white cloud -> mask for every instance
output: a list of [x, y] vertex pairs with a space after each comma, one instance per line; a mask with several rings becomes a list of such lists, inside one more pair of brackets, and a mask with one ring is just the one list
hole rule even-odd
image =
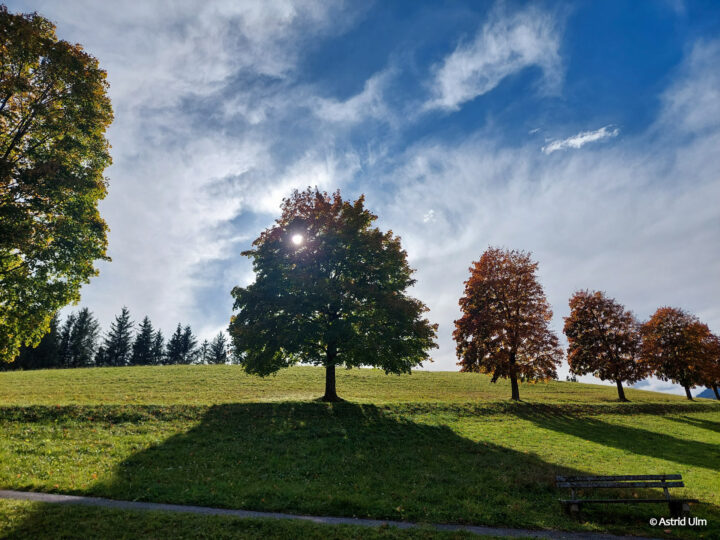
[[609, 138], [616, 137], [620, 132], [619, 128], [614, 128], [611, 126], [605, 126], [594, 131], [584, 131], [565, 139], [552, 141], [548, 144], [542, 147], [542, 150], [546, 155], [559, 150], [571, 149], [578, 149], [589, 143]]
[[462, 43], [435, 68], [431, 98], [425, 105], [426, 109], [458, 110], [462, 104], [490, 91], [498, 85], [502, 79], [529, 66], [537, 66], [542, 70], [545, 87], [552, 90], [558, 87], [562, 77], [562, 67], [559, 53], [560, 35], [557, 19], [550, 13], [532, 7], [509, 15], [496, 8], [486, 23], [471, 42]]
[[389, 119], [390, 113], [383, 99], [383, 90], [388, 78], [392, 75], [392, 70], [385, 70], [375, 74], [366, 81], [362, 91], [344, 101], [324, 98], [315, 98], [312, 109], [319, 118], [332, 122], [354, 124], [369, 118], [380, 119]]

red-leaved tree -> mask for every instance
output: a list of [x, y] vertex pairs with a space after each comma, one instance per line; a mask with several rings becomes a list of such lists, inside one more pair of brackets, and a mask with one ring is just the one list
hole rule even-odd
[[702, 383], [711, 363], [715, 349], [715, 340], [707, 325], [699, 321], [697, 317], [677, 308], [661, 307], [655, 313], [641, 328], [642, 345], [641, 350], [641, 360], [660, 380], [668, 380], [681, 385], [685, 389], [687, 398], [692, 401], [691, 388]]
[[545, 380], [557, 377], [556, 369], [563, 357], [557, 336], [547, 327], [553, 315], [536, 275], [538, 264], [531, 260], [530, 254], [520, 251], [489, 248], [470, 269], [470, 277], [465, 283], [465, 292], [459, 302], [463, 316], [455, 322], [454, 338], [461, 371], [491, 373], [493, 382], [500, 378], [510, 378], [513, 400], [519, 400], [518, 380]]
[[643, 379], [649, 374], [646, 366], [638, 362], [640, 347], [639, 324], [631, 312], [613, 299], [598, 291], [591, 292], [586, 290], [577, 292], [569, 299], [570, 315], [565, 318], [564, 331], [569, 343], [567, 354], [568, 362], [572, 373], [579, 375], [591, 373], [602, 380], [612, 381], [616, 383], [620, 401], [627, 401], [622, 384], [624, 382], [631, 384]]

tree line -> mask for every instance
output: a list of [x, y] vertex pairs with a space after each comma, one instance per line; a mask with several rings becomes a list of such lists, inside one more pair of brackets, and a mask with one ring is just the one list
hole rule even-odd
[[116, 316], [108, 331], [102, 336], [99, 323], [91, 311], [87, 307], [71, 313], [61, 322], [57, 314], [51, 321], [50, 328], [36, 347], [22, 347], [18, 358], [12, 363], [0, 363], [0, 369], [35, 369], [104, 366], [112, 367], [150, 365], [195, 364], [227, 364], [232, 356], [226, 335], [221, 331], [211, 340], [205, 340], [199, 343], [190, 326], [178, 323], [177, 328], [166, 342], [161, 329], [155, 329], [147, 315], [137, 325], [132, 321], [129, 310], [124, 306], [120, 314]]
[[[691, 388], [702, 385], [711, 388], [719, 400], [718, 386], [720, 382], [720, 339], [695, 316], [679, 308], [661, 307], [643, 324], [621, 304], [601, 291], [580, 290], [574, 293], [569, 300], [570, 314], [564, 318], [564, 332], [568, 341], [567, 358], [572, 376], [592, 374], [602, 380], [615, 382], [619, 400], [627, 402], [622, 383], [634, 384], [652, 375], [683, 386], [688, 399], [692, 399]], [[465, 283], [465, 292], [460, 301], [462, 317], [455, 322], [455, 338], [462, 371], [477, 371], [491, 374], [494, 381], [501, 377], [511, 379], [512, 399], [519, 400], [518, 380], [545, 380], [557, 377], [556, 367], [560, 365], [563, 355], [558, 339], [549, 327], [552, 313], [536, 274], [538, 267], [527, 252], [489, 248], [470, 269], [470, 277]]]

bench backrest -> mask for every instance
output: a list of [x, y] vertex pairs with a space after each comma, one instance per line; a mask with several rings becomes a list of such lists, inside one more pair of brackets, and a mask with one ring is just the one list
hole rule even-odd
[[630, 475], [608, 476], [556, 476], [557, 487], [564, 488], [657, 488], [684, 487], [682, 480], [682, 476], [678, 474], [672, 474], [668, 475]]

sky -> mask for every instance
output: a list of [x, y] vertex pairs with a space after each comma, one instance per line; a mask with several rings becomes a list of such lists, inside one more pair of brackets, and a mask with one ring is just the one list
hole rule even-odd
[[[578, 289], [604, 290], [645, 320], [660, 306], [683, 307], [720, 333], [720, 4], [714, 1], [435, 2], [221, 1], [163, 1], [25, 0], [7, 2], [10, 11], [37, 12], [55, 22], [59, 38], [82, 44], [107, 72], [115, 120], [108, 132], [114, 164], [106, 170], [110, 192], [99, 208], [109, 227], [109, 261], [97, 264], [101, 274], [83, 288], [80, 306], [90, 307], [105, 328], [125, 305], [137, 321], [146, 315], [168, 335], [178, 323], [189, 324], [202, 339], [226, 328], [232, 311], [231, 288], [254, 280], [250, 261], [239, 254], [279, 216], [279, 203], [294, 190], [313, 186], [354, 199], [363, 194], [380, 227], [400, 235], [418, 281], [411, 293], [430, 306], [429, 319], [439, 324], [438, 347], [426, 369], [457, 370], [451, 333], [469, 266], [490, 246], [529, 251], [539, 264], [539, 277], [554, 311], [552, 326], [561, 337], [570, 295]], [[650, 379], [641, 387], [681, 393], [674, 385]]]

